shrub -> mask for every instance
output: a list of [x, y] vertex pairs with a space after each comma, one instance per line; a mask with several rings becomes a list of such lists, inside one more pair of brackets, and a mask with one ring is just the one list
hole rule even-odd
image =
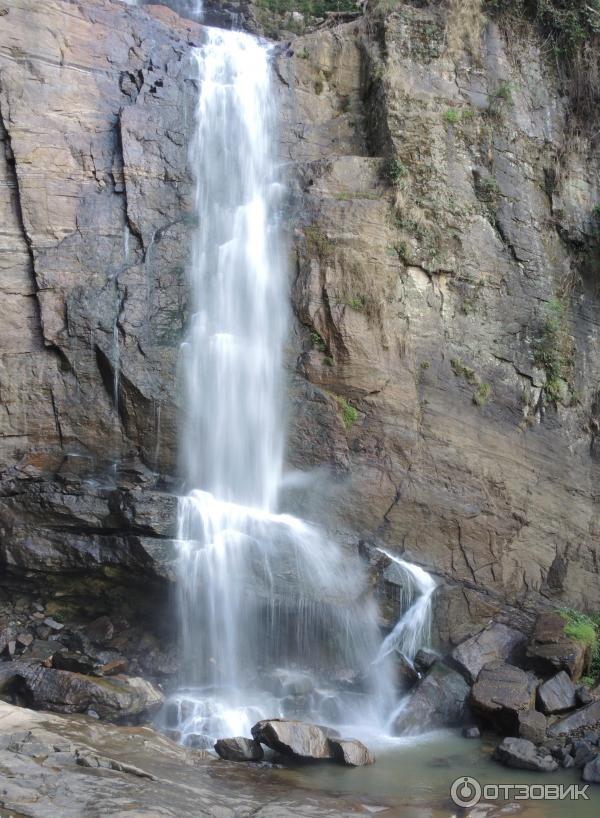
[[546, 375], [546, 383], [544, 387], [544, 392], [548, 400], [555, 405], [568, 397], [573, 397], [573, 387], [570, 382], [574, 360], [573, 343], [568, 331], [563, 303], [555, 299], [547, 303], [545, 310], [538, 337], [534, 340], [534, 360], [537, 366], [543, 369]]
[[408, 175], [408, 170], [404, 164], [396, 157], [389, 157], [383, 164], [381, 174], [383, 180], [392, 185], [398, 185], [403, 178]]
[[358, 418], [358, 412], [356, 408], [348, 403], [346, 399], [340, 396], [336, 396], [336, 400], [340, 409], [342, 420], [346, 429], [350, 429], [357, 420]]
[[600, 676], [600, 613], [590, 615], [568, 608], [563, 608], [559, 612], [565, 621], [565, 634], [571, 638], [591, 648], [590, 677], [584, 682], [595, 684]]
[[479, 407], [483, 407], [488, 403], [491, 396], [491, 386], [487, 383], [482, 383], [478, 385], [478, 386], [473, 395], [473, 402]]
[[443, 113], [443, 117], [446, 122], [450, 124], [456, 124], [460, 119], [460, 114], [457, 110], [453, 109], [448, 109]]
[[326, 346], [325, 342], [322, 337], [318, 332], [313, 330], [310, 334], [311, 341], [314, 347], [321, 352], [323, 352], [326, 350]]

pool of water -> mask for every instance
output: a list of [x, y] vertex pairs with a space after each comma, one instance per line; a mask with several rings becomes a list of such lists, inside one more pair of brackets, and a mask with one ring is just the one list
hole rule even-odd
[[463, 739], [458, 731], [444, 731], [406, 739], [392, 739], [366, 742], [378, 757], [374, 766], [356, 769], [325, 765], [302, 766], [291, 769], [273, 771], [273, 776], [300, 787], [363, 796], [375, 815], [381, 809], [381, 816], [399, 815], [403, 818], [441, 818], [447, 816], [464, 816], [521, 815], [527, 818], [596, 818], [600, 815], [600, 787], [591, 785], [588, 790], [589, 800], [511, 800], [481, 801], [477, 809], [465, 809], [455, 806], [450, 797], [451, 784], [459, 777], [472, 776], [482, 785], [519, 785], [526, 784], [581, 785], [581, 770], [562, 770], [548, 774], [509, 769], [491, 760], [491, 753], [499, 738], [491, 736], [476, 740]]

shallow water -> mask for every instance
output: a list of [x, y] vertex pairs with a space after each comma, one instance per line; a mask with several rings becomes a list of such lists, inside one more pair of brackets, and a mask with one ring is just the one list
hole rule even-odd
[[386, 809], [382, 816], [400, 815], [404, 818], [440, 818], [444, 816], [522, 815], [530, 818], [598, 818], [600, 811], [600, 788], [590, 785], [588, 792], [591, 800], [535, 801], [481, 801], [479, 807], [465, 810], [454, 805], [450, 797], [452, 781], [461, 776], [473, 776], [483, 785], [516, 784], [564, 785], [581, 784], [581, 770], [559, 770], [553, 775], [509, 769], [491, 760], [491, 752], [498, 739], [494, 737], [466, 741], [457, 731], [445, 731], [405, 739], [391, 739], [368, 744], [378, 757], [374, 766], [354, 769], [334, 766], [301, 766], [294, 769], [273, 771], [274, 779], [317, 790], [360, 795], [376, 809], [378, 798]]

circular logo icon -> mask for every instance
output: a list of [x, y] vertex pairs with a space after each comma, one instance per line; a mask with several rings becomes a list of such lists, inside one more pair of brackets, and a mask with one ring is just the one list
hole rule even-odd
[[450, 793], [452, 800], [457, 806], [465, 808], [473, 807], [480, 801], [482, 793], [482, 788], [477, 779], [468, 776], [464, 776], [456, 779], [452, 784]]

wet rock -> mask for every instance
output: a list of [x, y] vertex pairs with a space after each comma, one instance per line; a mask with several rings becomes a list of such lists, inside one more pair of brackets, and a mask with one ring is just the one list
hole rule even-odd
[[585, 705], [589, 704], [594, 701], [594, 697], [588, 686], [584, 684], [577, 686], [575, 693], [578, 706], [579, 705]]
[[20, 661], [43, 663], [54, 658], [60, 651], [63, 647], [57, 642], [34, 639], [28, 648], [24, 652]]
[[594, 730], [600, 727], [600, 701], [595, 701], [579, 709], [562, 718], [551, 725], [548, 729], [548, 735], [552, 737], [581, 735], [588, 730]]
[[414, 665], [416, 669], [419, 673], [424, 674], [432, 667], [434, 663], [440, 659], [440, 655], [436, 652], [427, 648], [421, 648], [415, 656]]
[[537, 692], [537, 704], [540, 710], [547, 714], [560, 713], [574, 708], [577, 704], [576, 689], [569, 676], [565, 671], [561, 671], [550, 679], [539, 686]]
[[504, 765], [515, 768], [543, 772], [551, 772], [557, 769], [558, 765], [554, 758], [544, 750], [536, 747], [533, 742], [520, 738], [508, 737], [495, 749], [493, 757]]
[[394, 679], [397, 692], [401, 694], [405, 693], [413, 687], [419, 681], [419, 675], [413, 664], [410, 662], [402, 652], [395, 650], [392, 659]]
[[557, 612], [547, 612], [539, 615], [536, 621], [532, 638], [527, 648], [527, 655], [537, 669], [542, 673], [555, 673], [561, 670], [565, 670], [573, 681], [577, 681], [582, 675], [589, 662], [590, 654], [589, 647], [567, 636], [564, 631], [565, 625], [565, 619]]
[[57, 669], [69, 671], [81, 674], [88, 674], [92, 673], [96, 665], [95, 661], [89, 657], [83, 654], [69, 651], [63, 651], [56, 654], [53, 659], [53, 667]]
[[480, 729], [476, 726], [467, 726], [462, 729], [462, 737], [469, 739], [477, 739], [481, 737], [481, 733]]
[[0, 692], [10, 693], [16, 689], [29, 699], [35, 708], [61, 713], [83, 713], [92, 707], [101, 718], [114, 721], [130, 721], [149, 717], [160, 709], [163, 699], [162, 694], [148, 682], [140, 678], [106, 679], [101, 680], [68, 671], [37, 667], [25, 662], [13, 662], [0, 666]]
[[214, 749], [221, 758], [230, 761], [242, 762], [245, 761], [261, 761], [264, 757], [264, 753], [260, 743], [258, 741], [242, 737], [219, 739], [214, 745]]
[[366, 746], [360, 741], [353, 739], [329, 738], [328, 741], [333, 760], [346, 766], [357, 767], [370, 765], [374, 763], [375, 759]]
[[101, 676], [109, 676], [126, 673], [128, 668], [128, 661], [124, 658], [119, 658], [105, 663], [95, 668], [95, 674]]
[[44, 624], [52, 631], [56, 632], [60, 631], [64, 628], [64, 624], [59, 623], [54, 619], [50, 617], [46, 617], [44, 620]]
[[452, 658], [467, 680], [471, 684], [475, 682], [483, 666], [493, 661], [509, 661], [523, 651], [527, 640], [523, 633], [500, 623], [493, 623], [479, 633], [459, 645], [452, 653]]
[[86, 629], [87, 635], [93, 643], [101, 645], [105, 644], [113, 638], [114, 632], [114, 627], [110, 619], [106, 616], [101, 616], [92, 622]]
[[583, 768], [582, 779], [585, 782], [596, 784], [600, 784], [600, 756], [596, 756], [596, 758], [588, 762]]
[[19, 633], [16, 640], [18, 644], [24, 647], [27, 647], [31, 645], [34, 639], [33, 635], [30, 633]]
[[518, 713], [533, 709], [537, 682], [533, 675], [514, 666], [500, 662], [492, 662], [483, 667], [471, 691], [470, 702], [473, 708], [495, 726], [504, 731], [516, 731], [518, 722]]
[[439, 660], [434, 664], [426, 675], [405, 699], [392, 728], [397, 735], [408, 735], [451, 726], [457, 726], [464, 722], [467, 709], [467, 701], [469, 694], [469, 688], [462, 675]]
[[547, 720], [543, 713], [536, 710], [519, 711], [517, 715], [518, 731], [518, 737], [531, 741], [535, 744], [541, 744], [546, 740]]
[[329, 760], [333, 757], [328, 740], [332, 732], [323, 727], [298, 721], [290, 720], [274, 719], [260, 721], [252, 727], [251, 731], [255, 740], [285, 756], [291, 756], [307, 760]]

